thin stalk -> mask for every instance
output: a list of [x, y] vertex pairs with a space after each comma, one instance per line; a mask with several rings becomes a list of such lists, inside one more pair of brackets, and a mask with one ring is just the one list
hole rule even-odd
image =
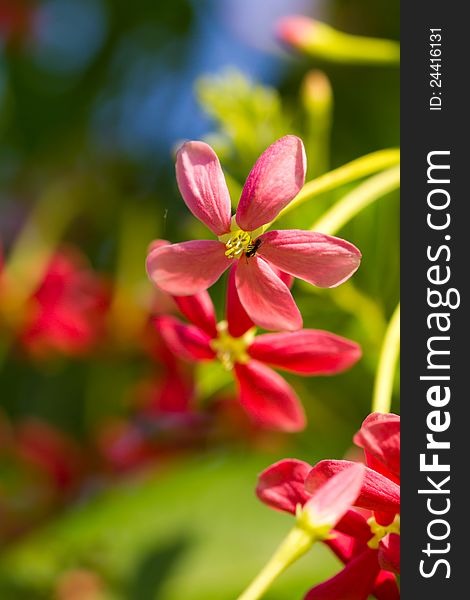
[[355, 181], [396, 165], [399, 164], [400, 154], [398, 149], [385, 149], [365, 155], [331, 171], [305, 184], [301, 191], [279, 214], [272, 222], [273, 223], [280, 217], [289, 212], [301, 204], [323, 193], [328, 192], [341, 186]]
[[391, 409], [393, 385], [400, 349], [400, 304], [398, 304], [392, 316], [385, 334], [380, 356], [374, 387], [372, 405], [372, 412], [377, 412], [388, 413]]
[[275, 580], [280, 575], [294, 562], [308, 551], [315, 541], [315, 537], [310, 533], [300, 527], [295, 526], [281, 544], [273, 556], [247, 589], [239, 596], [237, 600], [258, 600], [263, 596]]
[[381, 197], [400, 187], [400, 166], [396, 166], [371, 177], [361, 184], [335, 204], [318, 220], [311, 226], [311, 230], [318, 231], [326, 234], [333, 235], [354, 217], [365, 208]]
[[400, 61], [400, 46], [396, 41], [349, 34], [338, 30], [322, 22], [315, 21], [312, 31], [311, 38], [305, 41], [303, 50], [309, 55], [329, 61], [345, 64], [379, 64], [398, 65]]

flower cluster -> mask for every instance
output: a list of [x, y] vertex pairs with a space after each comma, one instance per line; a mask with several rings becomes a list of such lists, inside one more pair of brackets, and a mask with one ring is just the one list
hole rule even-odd
[[[238, 386], [240, 403], [255, 421], [267, 427], [289, 431], [301, 430], [306, 424], [303, 410], [292, 388], [268, 365], [303, 375], [334, 374], [349, 367], [360, 358], [360, 349], [355, 343], [325, 331], [302, 329], [302, 318], [290, 291], [294, 276], [320, 287], [337, 286], [351, 276], [359, 266], [361, 255], [357, 248], [344, 240], [315, 232], [298, 230], [266, 231], [271, 223], [299, 192], [304, 183], [306, 164], [303, 142], [292, 134], [273, 143], [259, 158], [246, 180], [236, 212], [232, 218], [230, 197], [218, 158], [210, 146], [202, 142], [186, 142], [177, 153], [176, 174], [179, 188], [188, 209], [217, 236], [218, 240], [192, 241], [173, 244], [160, 240], [151, 245], [147, 261], [147, 270], [150, 278], [158, 287], [172, 295], [190, 324], [183, 324], [172, 316], [159, 318], [156, 324], [166, 342], [176, 355], [191, 361], [219, 360], [226, 370], [233, 370]], [[216, 324], [215, 312], [207, 290], [229, 268], [226, 318]], [[256, 336], [256, 326], [281, 332]]]
[[[379, 600], [398, 600], [399, 592], [395, 575], [400, 573], [400, 417], [393, 414], [373, 413], [367, 417], [354, 439], [355, 443], [364, 450], [366, 465], [360, 491], [350, 503], [351, 507], [335, 524], [330, 537], [325, 537], [324, 541], [345, 565], [342, 571], [332, 578], [314, 587], [307, 594], [304, 600], [366, 600], [371, 594]], [[305, 462], [293, 459], [285, 459], [271, 466], [260, 475], [257, 490], [258, 497], [265, 503], [275, 509], [299, 515], [328, 481], [333, 481], [342, 473], [356, 463], [344, 460], [323, 460], [313, 467]]]

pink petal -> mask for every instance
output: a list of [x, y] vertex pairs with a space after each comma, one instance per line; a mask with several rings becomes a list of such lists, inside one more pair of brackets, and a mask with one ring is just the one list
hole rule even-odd
[[302, 328], [302, 317], [288, 288], [277, 276], [265, 261], [255, 256], [247, 261], [240, 259], [236, 271], [236, 283], [240, 300], [247, 313], [254, 323], [266, 329], [285, 330], [296, 330]]
[[[360, 430], [354, 437], [354, 443], [365, 450], [368, 458], [368, 465], [371, 457], [380, 463], [398, 479], [400, 476], [400, 417], [393, 414], [389, 414], [373, 413], [366, 418]], [[375, 468], [376, 464], [375, 462], [369, 466]]]
[[245, 410], [261, 425], [273, 429], [287, 431], [299, 431], [305, 427], [305, 416], [301, 405], [293, 390], [280, 375], [256, 361], [250, 361], [247, 365], [235, 364], [235, 372], [239, 386], [240, 401]]
[[249, 353], [252, 358], [292, 372], [311, 375], [330, 374], [337, 373], [346, 369], [353, 365], [361, 357], [361, 349], [356, 343], [328, 332], [319, 330], [302, 330], [298, 332], [266, 334], [258, 336], [250, 346]]
[[362, 489], [365, 472], [365, 466], [359, 463], [350, 463], [350, 465], [326, 480], [323, 484], [316, 488], [312, 496], [305, 504], [304, 509], [308, 514], [312, 523], [316, 526], [322, 526], [327, 525], [333, 528], [355, 502]]
[[236, 273], [237, 265], [234, 265], [230, 270], [228, 279], [227, 296], [227, 305], [226, 309], [228, 326], [228, 331], [232, 337], [239, 337], [241, 336], [254, 326], [254, 324], [247, 314], [241, 303], [236, 286]]
[[230, 265], [230, 261], [225, 255], [225, 245], [218, 241], [191, 241], [160, 247], [154, 250], [148, 255], [146, 267], [149, 278], [159, 287], [170, 294], [177, 296], [186, 296], [196, 294], [205, 290], [218, 280], [221, 275]]
[[252, 231], [263, 225], [271, 222], [279, 213], [298, 194], [304, 183], [306, 168], [306, 157], [302, 141], [297, 136], [289, 135], [278, 140], [270, 146], [259, 158], [248, 176], [243, 189], [236, 215], [236, 221], [240, 228], [246, 231]]
[[379, 547], [379, 562], [382, 568], [383, 569], [400, 575], [400, 536], [392, 533], [384, 537], [381, 541]]
[[256, 489], [256, 493], [259, 499], [269, 506], [275, 509], [295, 514], [298, 503], [303, 506], [310, 496], [305, 490], [304, 482], [312, 467], [306, 462], [294, 459], [284, 459], [274, 464], [269, 467], [259, 475]]
[[155, 320], [156, 326], [170, 350], [180, 357], [187, 360], [209, 360], [214, 359], [215, 355], [209, 344], [211, 338], [202, 330], [196, 326], [183, 324], [176, 318], [169, 316], [163, 316]]
[[[400, 488], [398, 485], [382, 475], [366, 467], [363, 486], [360, 494], [355, 504], [358, 507], [393, 514], [399, 513], [400, 509]], [[337, 473], [343, 470], [352, 464], [351, 461], [341, 460], [325, 460], [317, 463], [308, 476], [305, 483], [307, 491], [313, 494], [323, 483]]]
[[334, 577], [316, 586], [307, 593], [304, 600], [366, 600], [371, 593], [379, 570], [377, 556], [377, 552], [367, 549], [352, 560]]
[[212, 338], [217, 337], [215, 310], [211, 298], [206, 290], [197, 294], [189, 296], [174, 296], [174, 299], [181, 313], [193, 324], [201, 329]]
[[179, 189], [186, 204], [192, 213], [217, 235], [221, 235], [230, 231], [231, 217], [231, 202], [224, 176], [217, 156], [210, 146], [203, 142], [194, 141], [183, 144], [177, 154], [176, 165], [176, 176]]
[[378, 600], [400, 600], [400, 591], [397, 584], [396, 577], [391, 573], [381, 569], [376, 579], [373, 591], [373, 596]]
[[335, 287], [347, 280], [358, 268], [361, 260], [361, 254], [355, 246], [342, 239], [315, 232], [299, 230], [268, 231], [260, 237], [261, 242], [257, 254], [283, 271], [317, 286], [326, 288]]

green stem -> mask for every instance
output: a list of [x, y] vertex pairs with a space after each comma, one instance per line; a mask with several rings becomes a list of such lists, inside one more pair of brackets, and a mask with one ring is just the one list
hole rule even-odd
[[280, 217], [305, 202], [321, 194], [332, 190], [344, 185], [399, 164], [400, 154], [398, 149], [384, 149], [361, 157], [331, 171], [305, 184], [303, 188], [287, 207], [286, 206], [272, 222], [273, 223]]
[[367, 180], [345, 196], [328, 210], [322, 217], [311, 226], [312, 230], [328, 234], [333, 235], [362, 210], [379, 198], [400, 187], [400, 166], [395, 166], [372, 177]]
[[304, 41], [301, 48], [309, 55], [333, 62], [352, 64], [382, 64], [397, 65], [400, 61], [400, 46], [396, 41], [349, 34], [338, 30], [322, 22], [314, 21], [310, 37]]
[[372, 405], [372, 412], [379, 412], [386, 413], [390, 412], [392, 399], [393, 385], [396, 368], [400, 349], [400, 304], [398, 304], [389, 323], [384, 339], [381, 351], [374, 387]]
[[308, 551], [315, 541], [315, 537], [310, 533], [299, 526], [295, 526], [284, 540], [270, 560], [250, 585], [238, 598], [238, 600], [258, 600], [265, 594], [276, 578], [280, 575], [294, 562]]

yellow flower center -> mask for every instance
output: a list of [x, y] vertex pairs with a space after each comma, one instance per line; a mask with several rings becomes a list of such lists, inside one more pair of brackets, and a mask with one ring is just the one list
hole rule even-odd
[[368, 542], [368, 546], [372, 549], [378, 549], [380, 541], [387, 535], [390, 533], [400, 535], [400, 515], [396, 515], [392, 523], [386, 526], [378, 524], [374, 517], [371, 517], [367, 522], [372, 532], [373, 536]]
[[254, 231], [245, 231], [240, 229], [235, 220], [235, 216], [232, 216], [231, 229], [229, 233], [219, 236], [219, 240], [225, 244], [226, 248], [225, 255], [230, 259], [239, 259], [245, 253], [256, 250], [256, 248], [254, 240], [263, 232], [263, 228], [261, 227]]
[[210, 345], [216, 354], [224, 369], [228, 371], [234, 368], [235, 363], [244, 364], [248, 363], [250, 358], [247, 352], [248, 347], [252, 342], [255, 336], [255, 329], [254, 327], [247, 331], [243, 336], [236, 338], [231, 336], [228, 331], [228, 325], [227, 321], [222, 321], [217, 325], [218, 337], [210, 341]]

